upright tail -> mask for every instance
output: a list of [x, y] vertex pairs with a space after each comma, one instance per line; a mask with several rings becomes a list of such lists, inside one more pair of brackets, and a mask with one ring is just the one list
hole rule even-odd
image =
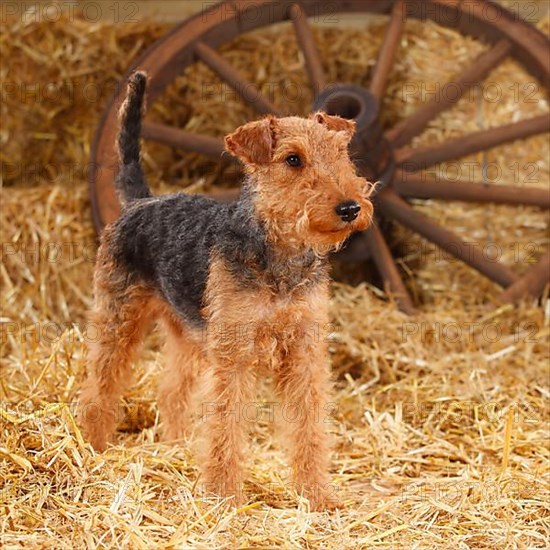
[[145, 72], [137, 71], [128, 78], [127, 96], [119, 111], [119, 132], [117, 141], [119, 160], [119, 170], [115, 182], [115, 186], [120, 199], [123, 204], [139, 199], [151, 197], [151, 193], [149, 189], [142, 169], [140, 155], [140, 144], [141, 122], [144, 99], [147, 83], [147, 76]]

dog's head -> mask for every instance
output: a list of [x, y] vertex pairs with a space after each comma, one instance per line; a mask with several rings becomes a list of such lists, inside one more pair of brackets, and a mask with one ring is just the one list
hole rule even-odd
[[356, 169], [349, 155], [348, 147], [355, 131], [355, 122], [318, 111], [307, 118], [294, 117], [278, 118], [269, 116], [259, 121], [247, 123], [225, 138], [226, 149], [241, 160], [249, 177], [255, 208], [272, 238], [289, 246], [310, 247], [322, 254], [336, 248], [348, 238], [352, 232], [366, 229], [372, 220], [373, 208], [369, 198], [374, 186], [356, 173]]

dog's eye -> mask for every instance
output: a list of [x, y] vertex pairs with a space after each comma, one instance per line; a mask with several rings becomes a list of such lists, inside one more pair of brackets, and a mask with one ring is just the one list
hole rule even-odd
[[289, 166], [294, 167], [301, 167], [302, 163], [301, 159], [298, 155], [294, 154], [287, 156], [285, 160], [285, 161]]

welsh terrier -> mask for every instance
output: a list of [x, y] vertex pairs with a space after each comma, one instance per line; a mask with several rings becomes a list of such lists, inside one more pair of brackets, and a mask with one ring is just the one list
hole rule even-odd
[[240, 199], [229, 203], [183, 193], [154, 197], [148, 188], [140, 163], [140, 129], [147, 78], [144, 72], [135, 72], [129, 79], [127, 97], [120, 110], [120, 131], [118, 136], [119, 170], [115, 184], [124, 209], [120, 218], [103, 230], [94, 277], [94, 304], [90, 320], [103, 328], [97, 340], [89, 345], [89, 374], [81, 395], [81, 420], [85, 434], [97, 451], [103, 451], [114, 428], [116, 403], [130, 379], [130, 364], [143, 334], [153, 320], [161, 320], [167, 331], [167, 365], [157, 401], [168, 440], [184, 436], [185, 419], [199, 375], [208, 377], [210, 412], [207, 419], [207, 455], [202, 472], [206, 486], [215, 494], [239, 498], [247, 428], [241, 413], [246, 404], [253, 403], [255, 379], [260, 375], [273, 376], [275, 391], [283, 406], [292, 407], [294, 421], [283, 422], [288, 432], [290, 454], [296, 486], [316, 511], [336, 506], [329, 484], [330, 447], [324, 411], [329, 410], [330, 374], [326, 337], [329, 297], [328, 254], [342, 245], [353, 232], [367, 229], [374, 211], [369, 198], [373, 185], [357, 175], [347, 149], [355, 131], [355, 122], [318, 112], [307, 117], [268, 117], [243, 125], [225, 138], [226, 149], [244, 164], [245, 175]]

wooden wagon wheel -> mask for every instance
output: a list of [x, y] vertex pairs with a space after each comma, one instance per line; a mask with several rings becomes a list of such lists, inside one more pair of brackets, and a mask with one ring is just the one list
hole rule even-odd
[[[377, 217], [399, 223], [466, 263], [503, 287], [502, 300], [513, 301], [526, 294], [540, 295], [550, 276], [550, 252], [522, 277], [500, 262], [487, 260], [478, 250], [469, 248], [460, 237], [417, 211], [407, 202], [407, 198], [451, 200], [550, 207], [550, 192], [542, 189], [446, 181], [430, 182], [420, 177], [420, 170], [431, 165], [546, 132], [550, 129], [549, 113], [523, 121], [474, 133], [428, 148], [414, 149], [409, 144], [438, 115], [455, 104], [457, 97], [425, 103], [411, 116], [384, 132], [379, 122], [379, 110], [406, 18], [429, 19], [489, 43], [490, 48], [451, 81], [461, 97], [474, 83], [481, 81], [507, 57], [513, 57], [547, 88], [550, 83], [550, 41], [536, 29], [490, 1], [480, 0], [462, 3], [451, 0], [334, 0], [227, 0], [183, 22], [147, 50], [132, 66], [147, 70], [150, 76], [149, 103], [153, 102], [184, 68], [197, 61], [204, 62], [260, 113], [282, 114], [283, 110], [259, 94], [242, 93], [254, 87], [217, 52], [216, 48], [243, 33], [284, 21], [292, 21], [316, 98], [311, 108], [356, 119], [357, 134], [352, 144], [359, 170], [370, 179], [381, 182], [374, 201]], [[334, 12], [336, 7], [340, 13], [367, 12], [389, 15], [389, 21], [368, 89], [349, 85], [328, 86], [323, 64], [315, 44], [308, 18]], [[116, 114], [124, 92], [123, 86], [107, 108], [99, 124], [92, 150], [92, 165], [97, 168], [89, 180], [94, 218], [98, 231], [118, 216], [119, 206], [113, 187], [113, 177], [116, 164], [113, 150], [117, 125]], [[360, 235], [353, 249], [361, 257], [371, 256], [389, 289], [403, 311], [413, 313], [414, 307], [379, 225]], [[218, 158], [223, 150], [222, 139], [191, 133], [160, 124], [146, 122], [143, 127], [144, 138]]]

